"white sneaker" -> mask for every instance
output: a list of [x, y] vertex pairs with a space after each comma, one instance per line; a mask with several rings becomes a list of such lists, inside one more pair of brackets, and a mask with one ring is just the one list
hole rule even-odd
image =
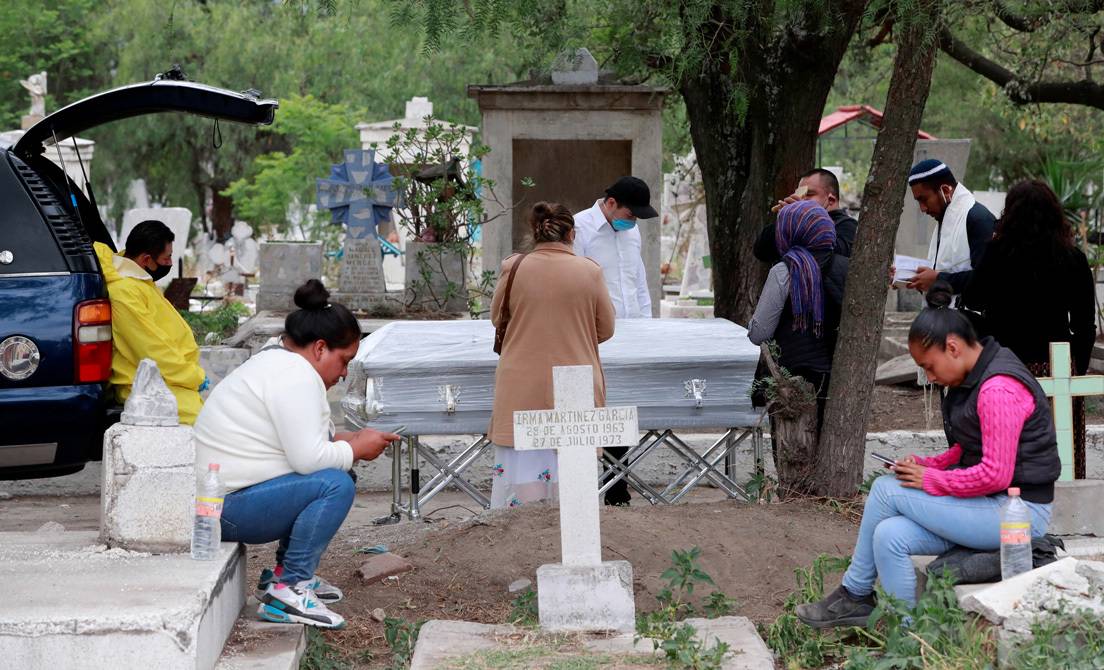
[[337, 587], [329, 583], [318, 575], [315, 575], [311, 578], [300, 582], [295, 585], [301, 589], [308, 589], [314, 592], [318, 600], [326, 604], [330, 604], [335, 603], [343, 599], [343, 592]]
[[344, 618], [330, 610], [307, 589], [280, 584], [271, 584], [265, 589], [257, 614], [262, 620], [280, 623], [300, 623], [325, 628], [339, 629], [345, 626]]

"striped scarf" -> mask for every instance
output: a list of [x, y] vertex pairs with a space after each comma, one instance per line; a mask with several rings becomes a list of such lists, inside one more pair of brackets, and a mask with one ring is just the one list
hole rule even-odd
[[814, 201], [803, 200], [784, 206], [778, 215], [776, 227], [776, 246], [790, 272], [790, 297], [794, 319], [794, 330], [806, 331], [808, 327], [808, 317], [811, 311], [816, 336], [821, 337], [824, 317], [824, 302], [821, 269], [812, 252], [833, 250], [836, 235], [835, 226], [828, 213]]

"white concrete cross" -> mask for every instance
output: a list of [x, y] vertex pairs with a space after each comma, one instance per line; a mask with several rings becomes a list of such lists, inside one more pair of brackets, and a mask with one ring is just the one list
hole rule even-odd
[[542, 565], [538, 570], [538, 603], [542, 628], [550, 630], [609, 630], [632, 631], [635, 624], [635, 611], [632, 596], [631, 566], [625, 561], [602, 562], [599, 516], [597, 448], [635, 444], [639, 437], [637, 407], [594, 408], [593, 366], [560, 366], [553, 368], [554, 409], [514, 412], [514, 448], [521, 450], [556, 448], [558, 467], [562, 564]]

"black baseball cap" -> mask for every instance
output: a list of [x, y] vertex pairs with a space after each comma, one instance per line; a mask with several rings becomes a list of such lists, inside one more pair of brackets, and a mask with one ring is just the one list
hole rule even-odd
[[605, 191], [607, 197], [612, 197], [620, 204], [628, 208], [636, 218], [647, 219], [658, 217], [657, 211], [649, 205], [650, 191], [645, 181], [633, 176], [623, 176]]

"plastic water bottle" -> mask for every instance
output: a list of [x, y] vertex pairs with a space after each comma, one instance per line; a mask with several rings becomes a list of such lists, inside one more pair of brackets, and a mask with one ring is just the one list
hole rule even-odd
[[1033, 567], [1032, 557], [1030, 513], [1026, 505], [1020, 497], [1020, 489], [1016, 487], [1008, 488], [1008, 497], [1001, 509], [1000, 544], [1001, 574], [1004, 581], [1019, 574], [1030, 571]]
[[217, 557], [221, 539], [221, 527], [220, 522], [225, 490], [219, 475], [219, 463], [210, 463], [206, 474], [198, 480], [195, 501], [195, 514], [191, 547], [191, 557], [196, 560], [213, 560]]

